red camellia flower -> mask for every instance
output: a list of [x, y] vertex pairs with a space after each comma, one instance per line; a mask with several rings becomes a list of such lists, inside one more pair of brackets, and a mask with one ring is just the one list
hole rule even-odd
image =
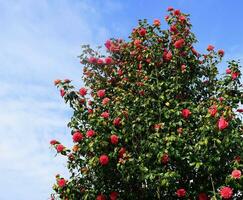
[[103, 105], [107, 105], [109, 103], [110, 99], [107, 97], [103, 99], [102, 102]]
[[96, 200], [106, 200], [106, 197], [102, 194], [101, 194], [97, 196]]
[[100, 98], [103, 98], [105, 95], [105, 91], [106, 90], [102, 89], [97, 92], [97, 96]]
[[55, 140], [51, 140], [50, 143], [52, 145], [54, 145], [58, 143], [59, 142]]
[[106, 57], [105, 59], [105, 63], [108, 65], [112, 63], [113, 61], [114, 60], [110, 57]]
[[160, 26], [160, 24], [161, 24], [159, 19], [155, 19], [153, 23], [155, 26]]
[[146, 29], [142, 28], [140, 29], [139, 30], [139, 35], [141, 36], [145, 36], [146, 34]]
[[175, 9], [172, 7], [168, 7], [167, 11], [173, 11]]
[[57, 183], [60, 188], [64, 187], [66, 184], [66, 180], [63, 178], [62, 178], [58, 180]]
[[174, 15], [178, 16], [181, 15], [181, 11], [179, 10], [175, 10], [174, 13]]
[[219, 57], [220, 55], [221, 57], [224, 56], [224, 50], [218, 50]]
[[59, 85], [57, 84], [61, 83], [61, 80], [58, 79], [54, 81], [54, 85]]
[[227, 68], [226, 70], [226, 74], [231, 74], [231, 69]]
[[176, 193], [178, 197], [185, 197], [186, 195], [186, 190], [183, 188], [181, 188], [177, 190]]
[[101, 115], [101, 117], [105, 118], [105, 119], [109, 118], [109, 112], [105, 111], [107, 112], [103, 112]]
[[172, 25], [170, 28], [170, 31], [176, 33], [177, 32], [177, 28], [176, 25]]
[[233, 194], [233, 190], [229, 187], [222, 187], [220, 190], [220, 194], [222, 198], [226, 199], [230, 199], [231, 198]]
[[61, 88], [60, 93], [61, 97], [63, 97], [66, 93], [63, 88], [62, 90]]
[[225, 120], [224, 117], [220, 117], [220, 119], [218, 121], [218, 126], [219, 130], [222, 130], [228, 127], [229, 124], [228, 121]]
[[119, 158], [122, 158], [126, 152], [126, 149], [127, 148], [123, 147], [119, 150], [118, 154]]
[[56, 147], [56, 149], [58, 153], [63, 151], [65, 147], [61, 144], [58, 144]]
[[135, 39], [134, 41], [134, 45], [137, 47], [139, 47], [141, 43], [141, 40]]
[[113, 134], [114, 135], [111, 135], [110, 139], [111, 143], [116, 145], [118, 143], [119, 139], [119, 137], [118, 136]]
[[118, 197], [118, 192], [112, 191], [114, 192], [111, 192], [109, 196], [110, 198], [110, 200], [116, 200]]
[[95, 131], [91, 129], [92, 130], [88, 130], [86, 133], [86, 136], [89, 137], [93, 137], [95, 133]]
[[207, 195], [207, 194], [204, 193], [200, 193], [198, 197], [198, 200], [208, 200], [209, 199]]
[[235, 72], [231, 74], [232, 79], [235, 80], [237, 77], [238, 79], [238, 77], [240, 73], [239, 72]]
[[186, 119], [191, 115], [191, 113], [189, 109], [183, 109], [181, 112], [182, 116]]
[[164, 164], [167, 164], [168, 163], [170, 159], [168, 154], [166, 153], [164, 153], [161, 158], [161, 162]]
[[104, 64], [104, 62], [102, 58], [98, 58], [97, 63], [98, 64]]
[[109, 162], [109, 157], [106, 155], [104, 154], [100, 156], [99, 161], [102, 166], [103, 164], [103, 166], [108, 164]]
[[172, 58], [172, 54], [169, 50], [169, 52], [164, 52], [163, 55], [163, 59], [166, 61], [170, 61]]
[[186, 21], [186, 17], [182, 15], [179, 17], [180, 22], [182, 22], [182, 23]]
[[118, 126], [121, 125], [121, 119], [122, 118], [118, 117], [113, 120], [113, 124], [114, 126]]
[[74, 132], [74, 133], [72, 137], [73, 138], [73, 142], [80, 142], [83, 138], [82, 132], [81, 134], [79, 131], [78, 131]]
[[110, 50], [112, 43], [112, 41], [111, 40], [107, 40], [105, 43], [106, 48], [109, 50]]
[[120, 77], [121, 76], [123, 75], [123, 71], [120, 69], [118, 69], [117, 73]]
[[186, 65], [183, 64], [181, 67], [181, 69], [182, 73], [186, 72]]
[[243, 109], [237, 109], [237, 113], [238, 112], [242, 113], [243, 111]]
[[241, 177], [241, 171], [236, 169], [237, 170], [233, 170], [231, 174], [231, 176], [235, 179], [240, 179]]
[[208, 109], [208, 110], [211, 116], [214, 117], [216, 115], [217, 111], [217, 107], [218, 106], [214, 105], [212, 106]]
[[208, 51], [212, 51], [214, 48], [214, 46], [210, 45], [208, 45], [207, 49]]
[[218, 99], [221, 103], [224, 99], [223, 97], [219, 97]]
[[178, 40], [174, 43], [174, 47], [178, 49], [182, 48], [183, 47], [185, 43], [184, 39], [180, 39]]
[[87, 93], [87, 89], [85, 88], [81, 88], [79, 91], [79, 92], [81, 96], [85, 96]]
[[97, 63], [97, 58], [92, 57], [91, 56], [88, 60], [89, 63], [93, 64]]

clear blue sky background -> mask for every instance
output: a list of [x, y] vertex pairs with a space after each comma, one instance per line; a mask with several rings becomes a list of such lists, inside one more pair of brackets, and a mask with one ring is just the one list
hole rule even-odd
[[138, 18], [148, 18], [151, 23], [155, 17], [161, 19], [163, 28], [165, 26], [164, 18], [167, 6], [172, 6], [190, 14], [193, 25], [193, 30], [197, 35], [199, 42], [196, 47], [203, 52], [209, 43], [225, 50], [226, 54], [224, 62], [221, 66], [221, 72], [226, 68], [225, 59], [243, 59], [243, 26], [242, 22], [243, 16], [243, 0], [237, 0], [116, 0], [0, 0], [0, 135], [0, 200], [41, 200], [48, 199], [55, 174], [61, 173], [67, 176], [65, 169], [65, 160], [58, 157], [54, 157], [55, 153], [49, 148], [49, 141], [53, 138], [63, 141], [64, 145], [71, 145], [71, 137], [66, 125], [72, 113], [59, 96], [59, 93], [53, 85], [53, 80], [57, 78], [69, 78], [73, 80], [76, 86], [81, 87], [82, 83], [80, 79], [82, 68], [77, 57], [80, 52], [80, 44], [88, 43], [94, 45], [103, 44], [107, 38], [113, 37], [126, 38], [131, 29], [136, 26]]

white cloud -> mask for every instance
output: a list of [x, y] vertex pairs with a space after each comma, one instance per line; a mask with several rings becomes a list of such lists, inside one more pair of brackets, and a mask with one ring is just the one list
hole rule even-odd
[[77, 57], [80, 52], [80, 43], [101, 44], [111, 33], [102, 20], [102, 15], [122, 9], [121, 5], [110, 0], [101, 1], [94, 1], [44, 0], [40, 1], [24, 0], [10, 0], [8, 1], [0, 1], [0, 25], [1, 29], [0, 38], [0, 136], [0, 164], [1, 180], [0, 185], [1, 191], [0, 200], [22, 200], [31, 199], [40, 200], [47, 199], [51, 191], [51, 187], [55, 180], [55, 173], [62, 173], [67, 176], [64, 159], [60, 157], [54, 158], [55, 152], [50, 150], [49, 141], [54, 138], [61, 141], [67, 146], [71, 145], [70, 133], [66, 125], [72, 113], [68, 106], [64, 104], [52, 82], [57, 78], [68, 78], [73, 79], [76, 85], [81, 85], [80, 75], [82, 70]]

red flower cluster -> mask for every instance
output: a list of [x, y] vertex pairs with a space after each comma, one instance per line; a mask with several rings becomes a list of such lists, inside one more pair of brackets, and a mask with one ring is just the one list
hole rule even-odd
[[229, 187], [222, 187], [220, 190], [220, 194], [222, 198], [226, 199], [230, 199], [231, 198], [233, 194], [233, 190]]
[[83, 138], [83, 134], [78, 131], [77, 131], [75, 132], [74, 133], [72, 137], [73, 139], [73, 142], [80, 142]]
[[101, 155], [99, 159], [100, 164], [103, 165], [103, 166], [108, 164], [109, 162], [109, 157], [108, 156], [104, 154], [105, 155]]
[[185, 197], [186, 195], [186, 190], [183, 188], [181, 188], [177, 190], [176, 193], [178, 197]]
[[181, 111], [181, 115], [186, 119], [190, 117], [191, 113], [189, 109], [184, 109]]

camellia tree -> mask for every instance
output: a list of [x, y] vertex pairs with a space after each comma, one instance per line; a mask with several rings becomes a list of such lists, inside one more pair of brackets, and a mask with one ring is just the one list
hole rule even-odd
[[100, 55], [99, 50], [92, 50], [89, 45], [84, 45], [80, 59], [84, 69], [83, 78], [85, 86], [76, 90], [71, 84], [70, 80], [56, 80], [55, 84], [60, 90], [61, 95], [74, 111], [72, 118], [68, 124], [74, 145], [70, 149], [56, 140], [51, 140], [51, 145], [56, 149], [57, 153], [67, 157], [67, 167], [70, 172], [70, 178], [56, 175], [56, 182], [53, 187], [55, 193], [51, 195], [51, 199], [77, 200], [82, 199], [110, 200], [123, 199], [161, 199], [165, 200], [184, 199], [197, 199], [201, 200], [214, 199], [243, 199], [243, 178], [241, 174], [243, 167], [243, 137], [242, 108], [243, 96], [239, 61], [229, 61], [226, 73], [220, 76], [217, 67], [224, 55], [224, 50], [217, 50], [210, 44], [204, 54], [200, 54], [194, 47], [196, 39], [191, 30], [191, 26], [188, 15], [168, 7], [169, 14], [164, 18], [169, 26], [169, 30], [162, 30], [158, 19], [154, 20], [153, 24], [149, 24], [146, 20], [140, 20], [137, 27], [133, 29], [128, 41], [117, 39], [109, 39], [105, 44], [107, 51], [106, 55]]

